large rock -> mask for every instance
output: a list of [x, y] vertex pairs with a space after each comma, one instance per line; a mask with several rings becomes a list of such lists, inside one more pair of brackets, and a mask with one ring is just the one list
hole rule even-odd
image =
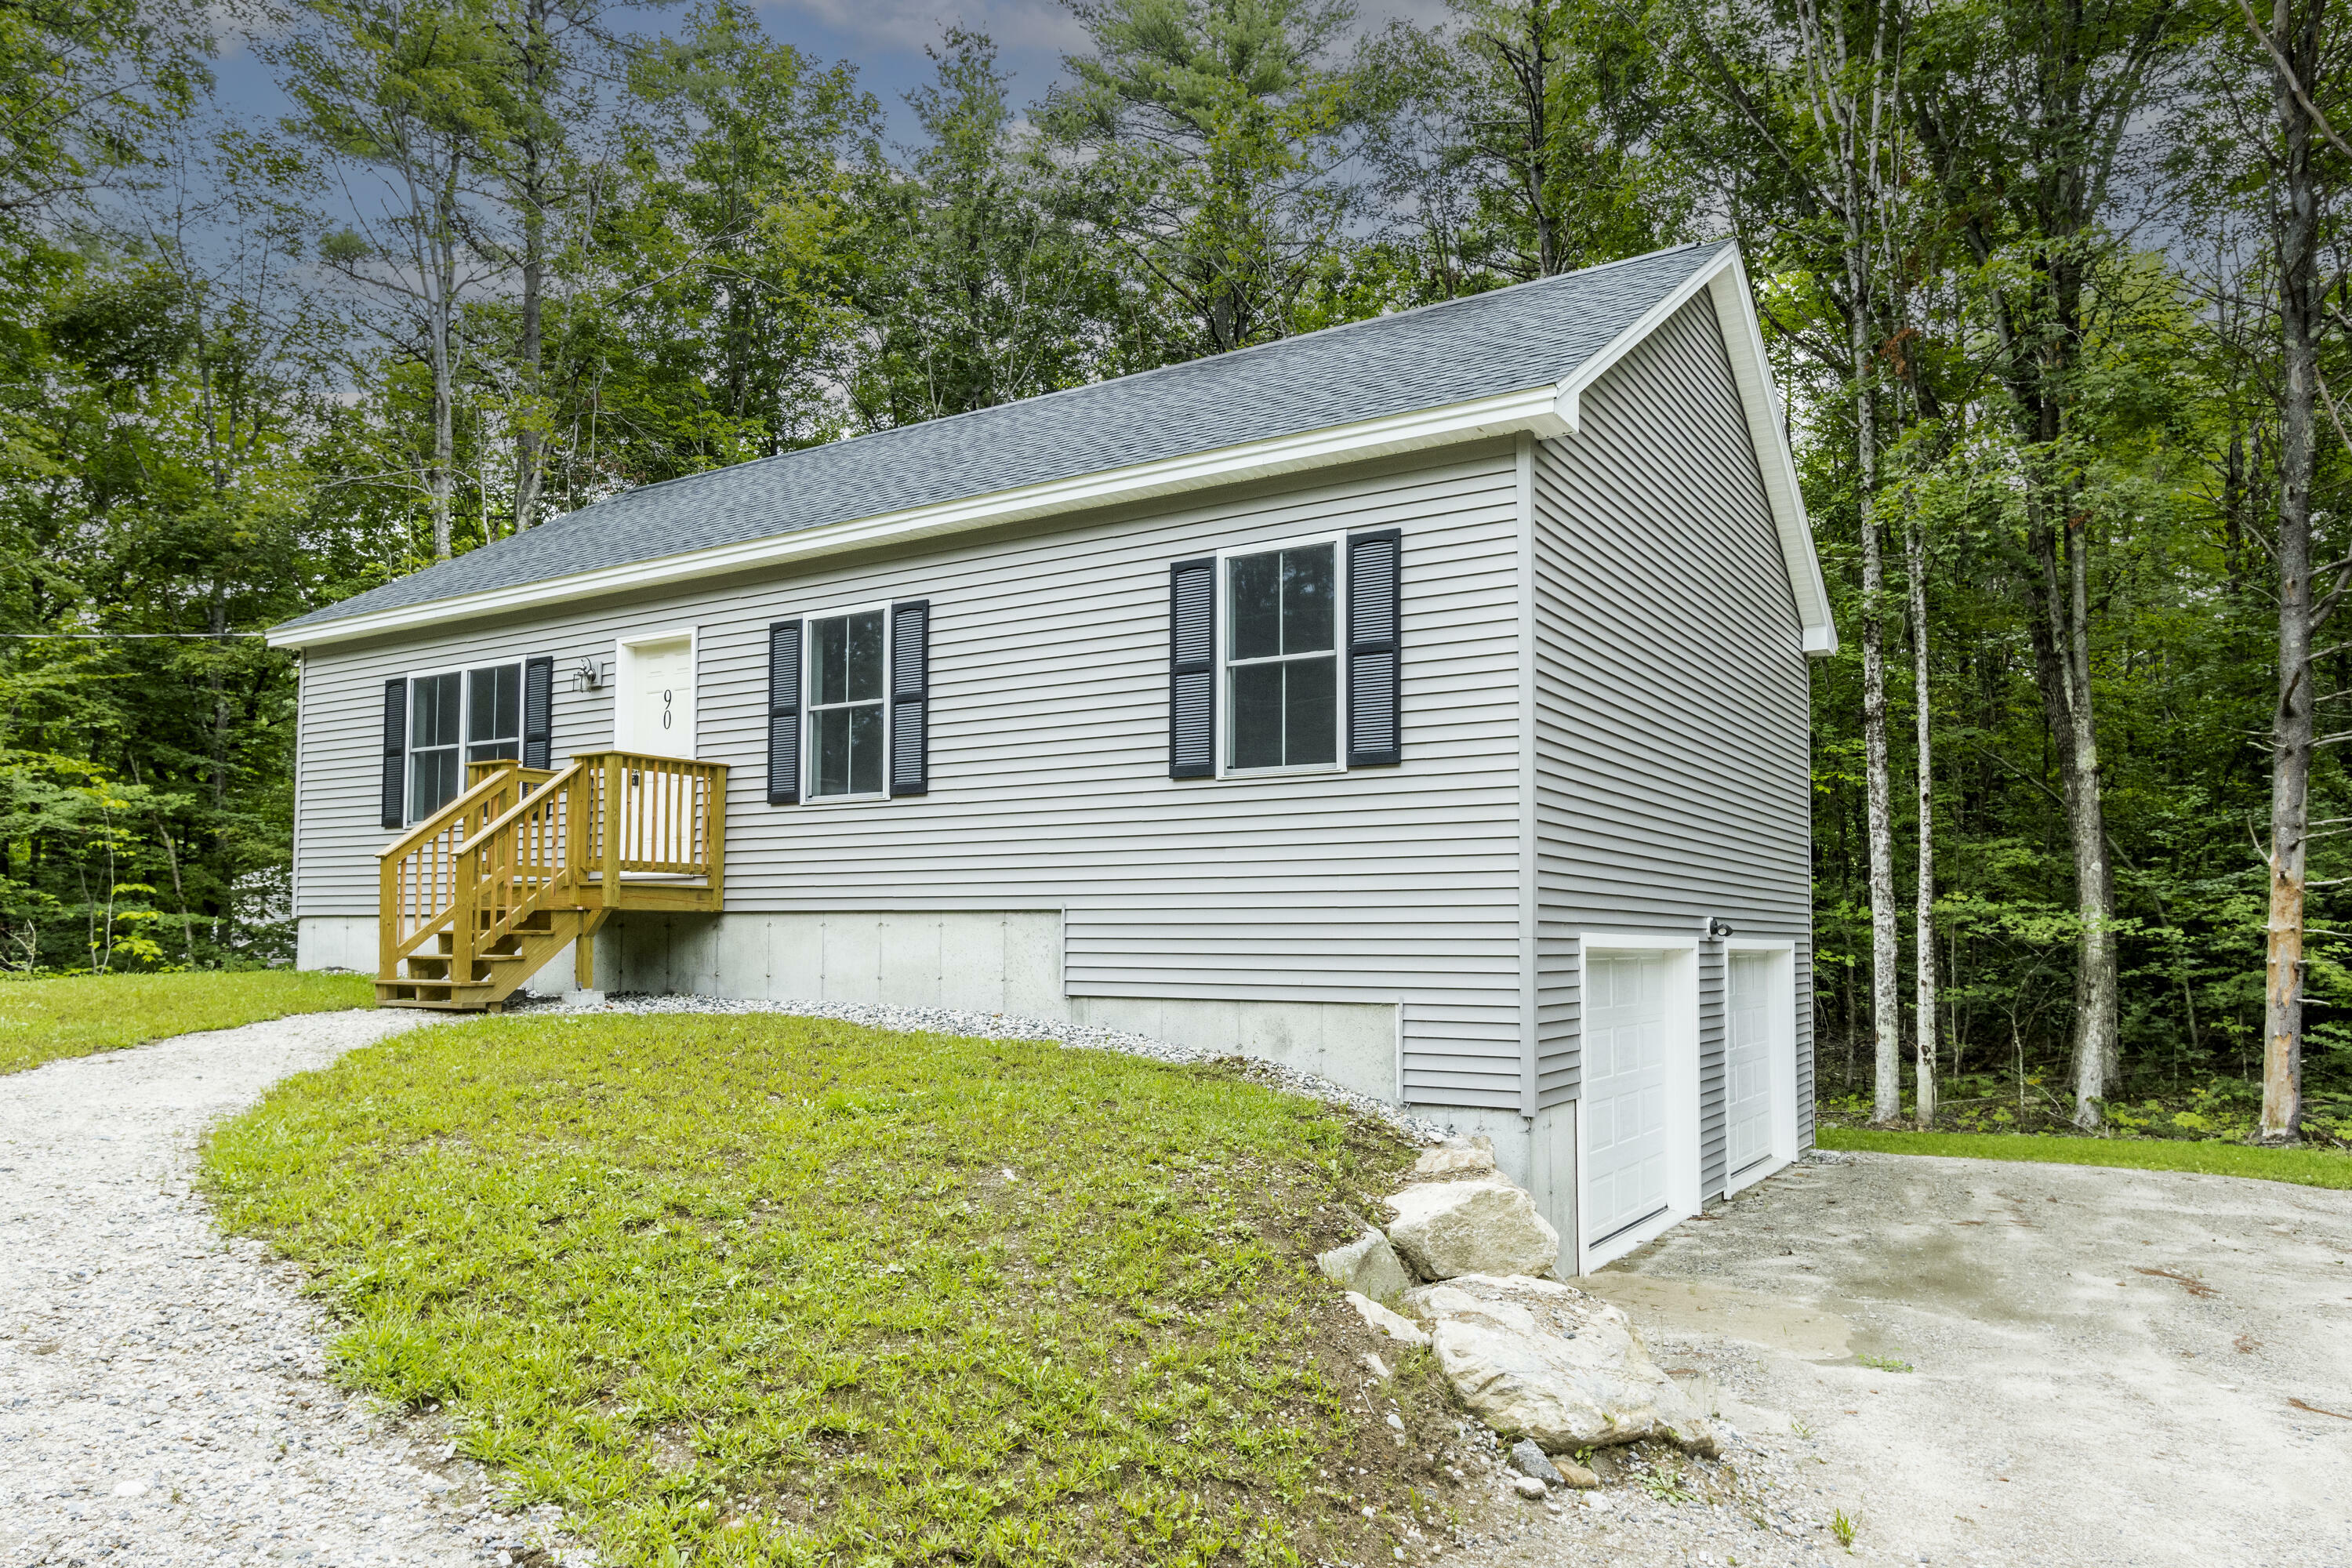
[[1381, 1303], [1392, 1305], [1412, 1283], [1390, 1242], [1380, 1231], [1368, 1227], [1355, 1241], [1318, 1255], [1316, 1261], [1322, 1273], [1344, 1289]]
[[1417, 1323], [1359, 1292], [1349, 1291], [1344, 1298], [1357, 1311], [1369, 1328], [1385, 1334], [1392, 1341], [1414, 1346], [1427, 1346], [1430, 1342], [1429, 1336]]
[[1533, 1439], [1548, 1455], [1658, 1438], [1710, 1458], [1719, 1452], [1715, 1433], [1695, 1405], [1653, 1361], [1630, 1320], [1619, 1308], [1571, 1287], [1548, 1279], [1469, 1275], [1414, 1289], [1404, 1298], [1405, 1310], [1429, 1326], [1439, 1367], [1466, 1407], [1499, 1433]]
[[1417, 1159], [1412, 1173], [1417, 1178], [1475, 1173], [1492, 1173], [1497, 1168], [1491, 1137], [1481, 1134], [1454, 1137], [1423, 1150]]
[[1425, 1280], [1443, 1280], [1467, 1274], [1536, 1275], [1549, 1272], [1557, 1263], [1561, 1238], [1538, 1211], [1529, 1194], [1507, 1181], [1496, 1179], [1434, 1183], [1406, 1187], [1385, 1200], [1397, 1217], [1388, 1227], [1388, 1238]]

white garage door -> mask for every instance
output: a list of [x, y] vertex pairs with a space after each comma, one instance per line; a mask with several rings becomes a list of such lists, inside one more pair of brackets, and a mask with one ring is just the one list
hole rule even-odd
[[1771, 1155], [1770, 956], [1760, 953], [1733, 953], [1730, 958], [1727, 997], [1727, 1172], [1733, 1177]]
[[1664, 1212], [1668, 1203], [1666, 962], [1663, 957], [1637, 954], [1595, 954], [1587, 966], [1582, 1095], [1585, 1122], [1585, 1217], [1591, 1247]]

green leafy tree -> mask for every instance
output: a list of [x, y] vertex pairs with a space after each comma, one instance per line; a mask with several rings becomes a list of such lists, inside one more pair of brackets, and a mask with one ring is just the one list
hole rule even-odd
[[849, 204], [856, 174], [876, 132], [877, 106], [845, 66], [823, 67], [765, 35], [749, 8], [719, 0], [688, 13], [681, 37], [654, 40], [632, 60], [623, 153], [614, 187], [602, 201], [588, 263], [594, 272], [570, 310], [574, 353], [593, 381], [579, 398], [572, 446], [583, 488], [646, 481], [833, 438], [843, 420], [832, 391], [847, 380], [857, 322], [848, 294], [857, 222]]
[[1039, 119], [1055, 149], [1066, 207], [1113, 249], [1117, 265], [1165, 303], [1170, 359], [1219, 352], [1288, 335], [1297, 304], [1343, 242], [1360, 197], [1349, 169], [1364, 141], [1376, 86], [1340, 56], [1353, 16], [1344, 0], [1109, 0], [1078, 8], [1094, 52], [1064, 60], [1071, 79], [1050, 93]]
[[1087, 382], [1119, 367], [1128, 336], [1120, 331], [1122, 309], [1135, 300], [1074, 226], [1055, 211], [1016, 132], [1016, 119], [992, 39], [952, 27], [932, 52], [936, 80], [907, 96], [925, 137], [898, 167], [873, 157], [855, 194], [862, 223], [853, 292], [866, 323], [850, 398], [861, 424], [877, 428], [957, 414]]

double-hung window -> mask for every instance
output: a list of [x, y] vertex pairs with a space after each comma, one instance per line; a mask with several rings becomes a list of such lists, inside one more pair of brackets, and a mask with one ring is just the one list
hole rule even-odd
[[919, 599], [830, 611], [772, 623], [768, 628], [768, 803], [773, 806], [816, 801], [880, 800], [929, 794], [929, 601]]
[[522, 665], [515, 663], [415, 677], [409, 681], [407, 820], [414, 822], [429, 817], [462, 790], [465, 762], [520, 759], [522, 753]]
[[1223, 695], [1226, 771], [1341, 767], [1340, 739], [1345, 732], [1338, 628], [1347, 624], [1337, 541], [1328, 539], [1272, 549], [1228, 553], [1221, 561], [1224, 605]]
[[890, 689], [887, 607], [877, 607], [809, 618], [807, 625], [808, 799], [880, 796], [886, 794], [887, 704]]

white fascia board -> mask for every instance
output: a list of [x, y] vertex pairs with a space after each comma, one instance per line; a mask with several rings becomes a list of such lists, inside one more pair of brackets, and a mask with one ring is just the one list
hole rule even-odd
[[645, 561], [270, 631], [270, 647], [309, 647], [469, 620], [488, 616], [780, 565], [822, 556], [1245, 481], [1526, 430], [1546, 437], [1566, 433], [1556, 413], [1558, 390], [1549, 384], [1465, 402], [943, 502]]
[[1800, 618], [1802, 651], [1822, 658], [1837, 652], [1838, 637], [1768, 359], [1750, 289], [1738, 247], [1727, 244], [1714, 260], [1693, 275], [1559, 385], [1554, 407], [1559, 422], [1569, 432], [1580, 428], [1580, 395], [1703, 289], [1710, 292], [1735, 379]]

